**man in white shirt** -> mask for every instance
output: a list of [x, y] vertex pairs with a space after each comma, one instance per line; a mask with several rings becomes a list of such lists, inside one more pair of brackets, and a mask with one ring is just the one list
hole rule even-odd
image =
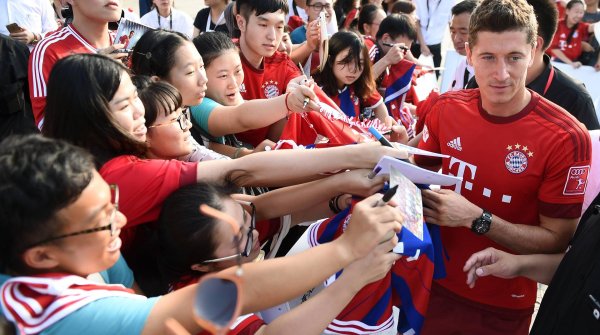
[[[48, 0], [30, 0], [26, 1], [20, 0], [6, 0], [0, 2], [0, 33], [11, 37], [16, 40], [27, 44], [30, 50], [40, 40], [48, 33], [54, 31], [58, 28], [54, 12]], [[15, 27], [10, 33], [6, 26], [13, 23], [17, 24], [19, 28]]]
[[474, 69], [466, 62], [466, 53], [465, 44], [468, 40], [469, 34], [469, 23], [471, 14], [477, 5], [478, 0], [465, 0], [458, 3], [451, 8], [452, 17], [450, 24], [450, 32], [452, 41], [456, 52], [462, 56], [457, 66], [453, 80], [449, 90], [454, 91], [464, 89], [469, 81], [474, 75]]
[[[417, 58], [422, 54], [426, 56], [433, 55], [434, 66], [439, 67], [441, 63], [441, 43], [444, 37], [445, 31], [451, 15], [451, 9], [454, 4], [454, 0], [415, 0], [417, 19], [417, 43], [413, 44], [411, 51], [413, 55]], [[435, 75], [439, 75], [438, 70]]]
[[155, 29], [162, 29], [179, 32], [191, 39], [193, 36], [193, 21], [191, 17], [182, 11], [175, 9], [173, 0], [153, 0], [153, 9], [141, 18], [140, 22], [145, 25]]

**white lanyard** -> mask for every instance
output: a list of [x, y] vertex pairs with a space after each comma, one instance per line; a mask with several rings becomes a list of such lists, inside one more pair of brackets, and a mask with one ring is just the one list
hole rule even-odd
[[[205, 32], [210, 32], [214, 30], [210, 29], [210, 25], [212, 21], [211, 13], [209, 9], [209, 12], [207, 20]], [[221, 23], [224, 18], [224, 11], [223, 11], [220, 16], [215, 25], [215, 30], [217, 26], [221, 24]]]

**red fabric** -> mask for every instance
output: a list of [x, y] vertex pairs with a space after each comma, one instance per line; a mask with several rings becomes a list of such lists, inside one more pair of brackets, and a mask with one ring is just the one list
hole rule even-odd
[[[463, 177], [463, 183], [457, 186], [456, 191], [473, 203], [512, 223], [539, 226], [539, 216], [573, 218], [573, 216], [559, 216], [573, 209], [580, 214], [584, 196], [585, 182], [582, 186], [580, 194], [564, 192], [570, 181], [573, 169], [590, 165], [591, 151], [589, 134], [585, 127], [564, 110], [531, 91], [531, 101], [522, 111], [515, 115], [503, 118], [491, 116], [482, 109], [479, 89], [444, 93], [432, 107], [425, 121], [425, 127], [419, 148], [452, 156], [444, 159], [415, 156], [416, 163], [420, 165], [431, 165], [442, 164], [442, 173]], [[476, 235], [467, 229], [441, 227], [442, 240], [448, 253], [446, 261], [447, 277], [438, 283], [459, 296], [482, 304], [511, 309], [521, 309], [530, 307], [534, 304], [536, 296], [536, 283], [521, 277], [509, 280], [487, 277], [479, 280], [473, 290], [467, 286], [462, 268], [470, 255], [491, 246], [499, 249], [507, 250], [486, 237]], [[540, 207], [540, 203], [546, 203], [554, 205]]]
[[555, 34], [550, 47], [548, 51], [550, 55], [555, 56], [552, 52], [553, 49], [560, 49], [570, 60], [575, 61], [582, 55], [582, 41], [587, 41], [589, 36], [588, 30], [589, 28], [589, 24], [584, 22], [579, 23], [577, 28], [573, 34], [569, 43], [566, 42], [571, 30], [572, 29], [567, 27], [564, 19], [558, 22], [557, 31]]
[[96, 300], [108, 297], [123, 296], [134, 298], [147, 299], [143, 297], [134, 295], [132, 290], [128, 289], [121, 285], [101, 285], [79, 276], [61, 273], [47, 273], [34, 276], [24, 277], [14, 277], [6, 281], [2, 287], [1, 296], [7, 318], [16, 323], [23, 333], [32, 334], [41, 332], [79, 309]]
[[374, 38], [370, 36], [363, 36], [365, 44], [369, 53], [369, 57], [371, 61], [372, 64], [376, 63], [379, 59], [379, 49]]
[[415, 133], [418, 134], [422, 132], [425, 124], [426, 118], [430, 110], [437, 101], [440, 95], [438, 91], [433, 90], [426, 99], [418, 103], [416, 111], [417, 121], [415, 128]]
[[300, 16], [293, 15], [289, 17], [287, 25], [288, 25], [289, 29], [290, 33], [291, 32], [297, 28], [302, 26], [305, 23]]
[[71, 24], [48, 35], [38, 43], [30, 54], [28, 70], [28, 76], [30, 95], [34, 117], [37, 126], [41, 129], [41, 124], [43, 120], [46, 102], [47, 88], [47, 84], [51, 69], [57, 61], [72, 54], [92, 53], [96, 53], [96, 49], [83, 37], [78, 33]]
[[489, 306], [466, 301], [439, 286], [434, 284], [432, 290], [429, 303], [429, 308], [425, 320], [424, 326], [419, 335], [458, 334], [503, 335], [509, 334], [514, 335], [528, 335], [531, 321], [532, 309], [520, 310], [512, 310], [500, 309]]
[[133, 233], [132, 229], [137, 225], [157, 221], [163, 202], [167, 196], [180, 187], [196, 181], [196, 169], [197, 163], [189, 163], [176, 160], [152, 160], [140, 159], [134, 156], [119, 156], [109, 161], [103, 165], [99, 172], [106, 182], [110, 184], [118, 184], [120, 193], [119, 210], [127, 217], [128, 221], [120, 236], [123, 241], [123, 249], [126, 250]]
[[347, 15], [343, 24], [343, 28], [348, 30], [353, 20], [357, 18], [359, 14], [359, 10], [357, 9], [352, 9]]
[[[275, 97], [285, 93], [286, 88], [290, 80], [301, 75], [300, 71], [286, 53], [276, 52], [272, 57], [264, 58], [262, 68], [258, 69], [254, 68], [240, 52], [245, 79], [240, 88], [240, 92], [244, 100], [265, 99]], [[236, 134], [238, 139], [256, 146], [266, 138], [268, 133], [269, 127], [262, 127], [264, 128], [255, 129]]]

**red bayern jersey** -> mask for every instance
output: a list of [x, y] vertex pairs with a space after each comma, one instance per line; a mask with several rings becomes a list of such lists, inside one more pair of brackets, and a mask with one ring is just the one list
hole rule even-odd
[[[290, 80], [301, 75], [300, 71], [286, 53], [277, 52], [272, 56], [264, 59], [261, 68], [257, 69], [250, 64], [241, 52], [240, 53], [244, 74], [244, 80], [240, 87], [240, 92], [244, 100], [261, 99], [273, 98], [285, 93], [286, 88]], [[266, 139], [269, 128], [268, 126], [262, 128], [246, 131], [235, 135], [240, 139], [255, 146], [265, 139]]]
[[[555, 218], [576, 218], [580, 216], [590, 165], [591, 152], [589, 135], [585, 127], [563, 109], [531, 91], [531, 101], [521, 112], [510, 117], [498, 117], [490, 115], [482, 109], [479, 89], [445, 93], [437, 99], [428, 115], [419, 148], [450, 155], [443, 159], [414, 156], [419, 165], [436, 165], [441, 163], [443, 173], [463, 177], [463, 182], [454, 189], [476, 205], [489, 211], [494, 215], [515, 224], [539, 225], [539, 215]], [[462, 268], [470, 255], [491, 246], [503, 250], [507, 250], [484, 236], [478, 236], [467, 229], [441, 227], [442, 239], [448, 254], [445, 265], [449, 275], [439, 283], [451, 291], [472, 301], [502, 308], [519, 309], [532, 308], [536, 297], [536, 283], [522, 277], [509, 280], [487, 277], [479, 281], [473, 290], [465, 284], [466, 278]]]
[[[359, 117], [363, 111], [363, 109], [370, 109], [371, 111], [383, 103], [383, 99], [376, 89], [365, 99], [361, 99], [355, 94], [353, 85], [345, 86], [345, 87], [341, 90], [338, 90], [339, 94], [331, 97], [331, 98], [341, 109], [348, 117]], [[367, 119], [371, 117], [371, 115], [367, 115]]]
[[[588, 41], [588, 35], [589, 24], [584, 22], [580, 22], [575, 30], [571, 33], [572, 29], [567, 27], [564, 19], [558, 22], [557, 30], [548, 51], [552, 56], [552, 49], [560, 49], [570, 60], [575, 61], [581, 56], [582, 50], [582, 41]], [[569, 34], [572, 37], [569, 39]]]
[[38, 43], [32, 52], [29, 59], [28, 74], [31, 101], [36, 125], [41, 129], [43, 122], [47, 91], [47, 84], [51, 69], [57, 61], [72, 54], [91, 53], [96, 53], [97, 49], [88, 42], [85, 38], [81, 36], [73, 26], [70, 25], [48, 35]]

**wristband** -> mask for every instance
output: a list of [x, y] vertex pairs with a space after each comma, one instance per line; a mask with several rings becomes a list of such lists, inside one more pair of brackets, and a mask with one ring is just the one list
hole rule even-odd
[[342, 195], [341, 194], [334, 197], [329, 200], [329, 207], [332, 212], [336, 214], [340, 213], [342, 211], [339, 207], [338, 205], [338, 201], [339, 199]]

